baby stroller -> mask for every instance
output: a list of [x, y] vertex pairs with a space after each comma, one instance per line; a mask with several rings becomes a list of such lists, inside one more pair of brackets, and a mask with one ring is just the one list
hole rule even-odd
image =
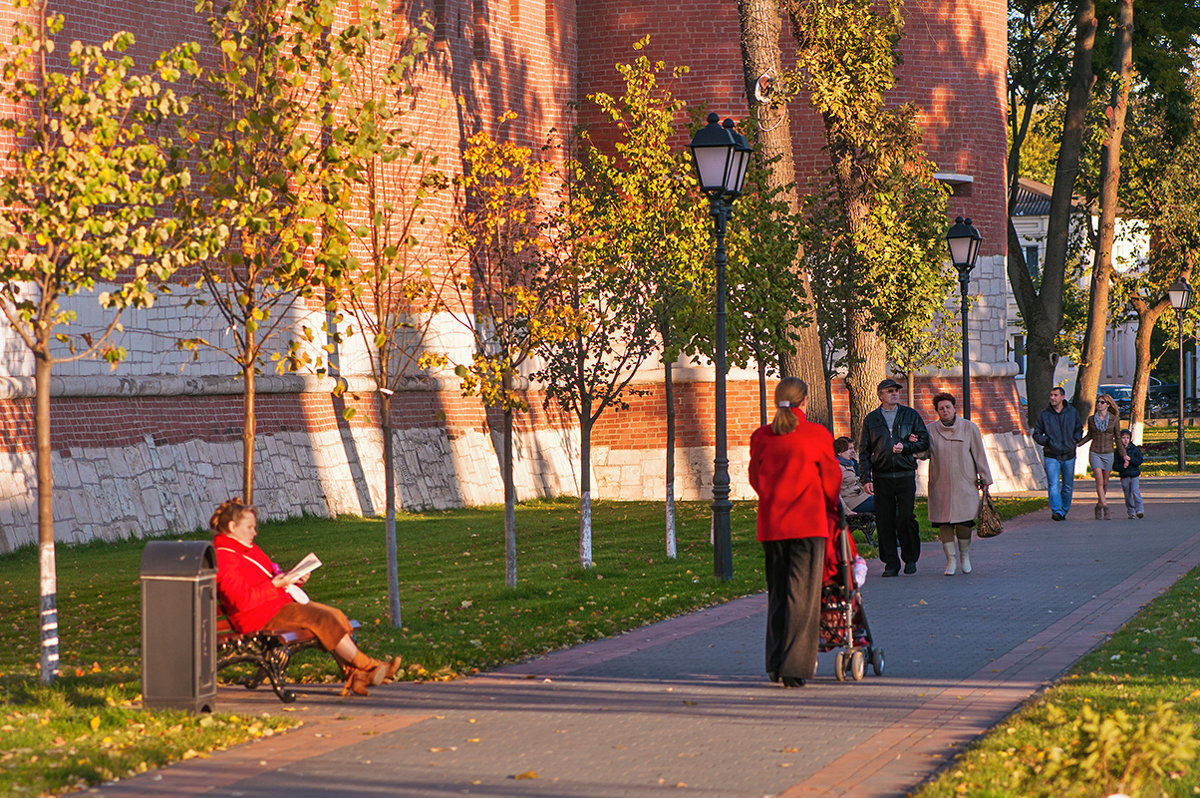
[[821, 598], [819, 650], [823, 652], [839, 649], [835, 661], [835, 677], [844, 682], [848, 676], [856, 681], [863, 680], [868, 662], [877, 676], [884, 672], [884, 651], [874, 644], [860, 593], [852, 571], [856, 552], [844, 512], [840, 512], [835, 536], [827, 547], [827, 564]]

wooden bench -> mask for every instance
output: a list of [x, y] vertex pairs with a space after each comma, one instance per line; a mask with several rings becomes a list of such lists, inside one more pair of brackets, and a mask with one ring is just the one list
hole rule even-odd
[[[225, 617], [220, 617], [217, 622], [216, 634], [217, 642], [217, 671], [238, 663], [249, 663], [256, 666], [256, 671], [240, 682], [249, 689], [256, 689], [264, 680], [269, 681], [274, 691], [283, 703], [292, 703], [297, 696], [286, 686], [286, 670], [293, 655], [307, 649], [321, 647], [318, 638], [308, 630], [261, 630], [255, 633], [242, 634], [234, 630]], [[350, 619], [350, 624], [355, 633], [360, 627], [360, 622]]]

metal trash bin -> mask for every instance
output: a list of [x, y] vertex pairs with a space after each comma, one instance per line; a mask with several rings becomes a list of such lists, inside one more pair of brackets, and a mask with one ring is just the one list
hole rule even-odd
[[196, 712], [213, 710], [216, 693], [216, 563], [214, 547], [210, 541], [150, 541], [145, 546], [140, 570], [142, 609], [142, 686], [143, 706], [150, 708], [180, 708]]

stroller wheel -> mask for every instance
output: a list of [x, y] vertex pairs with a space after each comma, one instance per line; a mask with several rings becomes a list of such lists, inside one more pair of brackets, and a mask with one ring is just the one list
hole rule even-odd
[[874, 648], [872, 652], [871, 659], [872, 668], [876, 676], [882, 676], [884, 669], [884, 654], [882, 648]]
[[851, 676], [854, 681], [860, 681], [865, 677], [866, 661], [864, 650], [860, 648], [855, 648], [850, 654], [848, 668]]
[[839, 650], [836, 655], [835, 660], [835, 676], [838, 681], [845, 681], [846, 673], [846, 651]]

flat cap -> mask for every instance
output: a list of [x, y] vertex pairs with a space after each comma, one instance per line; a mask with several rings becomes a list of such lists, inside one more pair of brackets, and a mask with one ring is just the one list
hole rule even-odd
[[903, 387], [898, 382], [890, 378], [887, 378], [880, 382], [877, 387], [877, 392], [893, 388], [900, 389]]

